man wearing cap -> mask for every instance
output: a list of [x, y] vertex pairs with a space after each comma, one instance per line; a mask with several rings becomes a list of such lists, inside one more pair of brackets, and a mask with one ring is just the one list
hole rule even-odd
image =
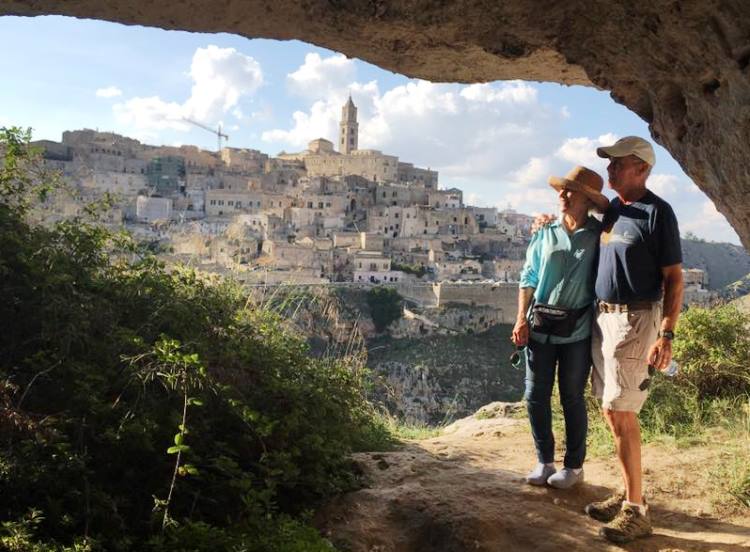
[[[536, 233], [529, 246], [520, 279], [517, 321], [511, 337], [516, 346], [526, 346], [526, 402], [538, 463], [526, 477], [527, 483], [567, 489], [583, 480], [583, 465], [586, 450], [587, 416], [584, 393], [591, 366], [591, 331], [594, 307], [594, 279], [601, 223], [588, 214], [592, 208], [604, 212], [610, 203], [602, 193], [603, 180], [597, 173], [579, 165], [562, 178], [551, 176], [548, 183], [557, 191], [562, 215], [561, 220]], [[566, 449], [563, 469], [557, 472], [554, 463], [554, 436], [552, 430], [551, 398], [556, 369], [561, 403], [565, 419]]]
[[682, 303], [683, 284], [681, 269], [682, 256], [677, 220], [670, 205], [646, 188], [646, 182], [655, 161], [654, 151], [650, 143], [639, 137], [630, 136], [621, 139], [611, 146], [597, 148], [598, 156], [609, 159], [608, 174], [610, 187], [617, 193], [603, 219], [598, 267], [595, 288], [598, 301], [598, 311], [592, 334], [592, 352], [594, 368], [592, 381], [594, 394], [601, 399], [603, 414], [613, 435], [624, 482], [624, 492], [587, 506], [586, 511], [591, 517], [607, 523], [599, 532], [610, 541], [622, 543], [651, 534], [652, 530], [647, 506], [643, 496], [642, 483], [640, 427], [637, 416], [646, 399], [650, 375], [648, 365], [664, 371], [672, 358], [672, 339]]

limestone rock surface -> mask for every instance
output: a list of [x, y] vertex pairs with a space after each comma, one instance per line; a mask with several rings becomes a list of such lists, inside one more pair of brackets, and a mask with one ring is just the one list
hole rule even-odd
[[303, 40], [354, 56], [397, 72], [434, 81], [478, 82], [512, 78], [591, 85], [610, 91], [613, 97], [648, 122], [653, 138], [670, 152], [737, 230], [746, 248], [750, 246], [750, 41], [750, 3], [745, 0], [665, 0], [612, 2], [605, 0], [506, 0], [498, 3], [481, 0], [237, 0], [165, 0], [161, 2], [100, 0], [11, 0], [0, 3], [0, 15], [32, 15], [57, 14], [200, 32], [229, 32], [250, 37]]

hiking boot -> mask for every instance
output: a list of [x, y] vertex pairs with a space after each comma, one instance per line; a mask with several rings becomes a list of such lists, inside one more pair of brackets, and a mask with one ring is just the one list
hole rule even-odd
[[583, 481], [584, 477], [584, 473], [582, 469], [577, 472], [570, 468], [564, 467], [563, 469], [552, 475], [547, 479], [547, 483], [551, 486], [560, 489], [568, 489]]
[[556, 470], [554, 466], [541, 463], [538, 463], [534, 470], [531, 471], [525, 478], [528, 483], [533, 485], [542, 486], [546, 484], [547, 480], [551, 475], [555, 474]]
[[590, 503], [585, 508], [585, 513], [594, 519], [606, 523], [612, 521], [621, 510], [623, 502], [625, 499], [625, 492], [619, 492], [602, 501]]
[[599, 534], [611, 542], [619, 544], [627, 543], [639, 538], [648, 536], [652, 534], [652, 527], [648, 510], [645, 515], [641, 514], [638, 507], [631, 504], [624, 504], [621, 510], [611, 522], [600, 528]]

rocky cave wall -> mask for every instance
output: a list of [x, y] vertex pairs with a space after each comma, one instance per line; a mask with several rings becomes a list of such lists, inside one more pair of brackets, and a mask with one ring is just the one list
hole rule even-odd
[[201, 32], [229, 32], [250, 37], [303, 40], [359, 58], [397, 72], [434, 81], [480, 82], [501, 79], [520, 79], [591, 85], [610, 91], [613, 98], [647, 120], [653, 138], [670, 152], [733, 225], [746, 248], [750, 249], [750, 50], [750, 3], [746, 0], [655, 0], [648, 2], [629, 0], [504, 0], [164, 0], [160, 2], [100, 0], [8, 0], [0, 3], [0, 15], [32, 15], [55, 14]]

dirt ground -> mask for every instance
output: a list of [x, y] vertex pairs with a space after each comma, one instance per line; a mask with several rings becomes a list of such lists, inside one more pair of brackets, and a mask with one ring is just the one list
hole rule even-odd
[[[654, 552], [701, 551], [737, 552], [750, 550], [750, 515], [713, 508], [710, 483], [706, 470], [718, 453], [708, 445], [682, 450], [664, 444], [644, 447], [644, 478], [654, 526], [654, 536], [623, 546], [612, 545], [597, 535], [600, 524], [583, 514], [585, 504], [609, 495], [620, 483], [619, 469], [612, 458], [588, 459], [585, 466], [585, 483], [567, 491], [529, 486], [522, 478], [536, 462], [526, 420], [503, 417], [479, 420], [475, 415], [455, 423], [437, 438], [411, 442], [396, 452], [357, 454], [355, 459], [369, 482], [367, 488], [337, 498], [318, 514], [317, 525], [341, 550], [355, 552], [385, 552], [552, 551], [565, 550]], [[562, 456], [556, 459], [559, 468], [562, 464]]]

